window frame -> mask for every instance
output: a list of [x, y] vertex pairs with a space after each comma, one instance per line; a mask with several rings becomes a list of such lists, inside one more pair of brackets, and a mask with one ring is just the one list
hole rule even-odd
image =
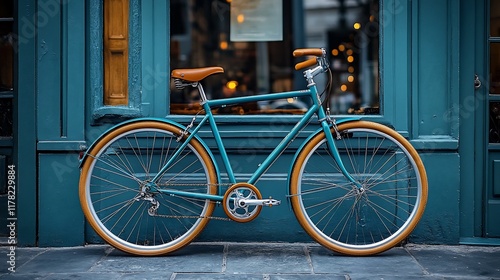
[[141, 66], [142, 58], [141, 56], [142, 52], [141, 48], [142, 44], [141, 31], [142, 24], [141, 19], [141, 0], [130, 0], [129, 17], [129, 41], [128, 45], [129, 51], [128, 68], [128, 105], [104, 105], [104, 52], [103, 38], [104, 34], [104, 9], [102, 0], [90, 0], [88, 3], [88, 51], [88, 87], [90, 94], [91, 120], [92, 124], [96, 124], [104, 122], [117, 122], [126, 118], [131, 118], [143, 116], [141, 102], [142, 75]]

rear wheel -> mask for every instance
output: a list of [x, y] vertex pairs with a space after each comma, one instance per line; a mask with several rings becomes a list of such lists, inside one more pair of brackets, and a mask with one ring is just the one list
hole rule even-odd
[[[380, 124], [363, 121], [357, 121], [341, 124], [337, 127], [342, 139], [336, 140], [336, 145], [345, 168], [362, 187], [360, 188], [345, 178], [329, 150], [324, 132], [319, 133], [308, 142], [300, 152], [292, 170], [290, 190], [293, 209], [299, 222], [308, 234], [320, 244], [332, 250], [349, 255], [369, 255], [379, 253], [389, 249], [403, 241], [416, 226], [423, 213], [427, 199], [427, 182], [426, 173], [422, 162], [416, 151], [406, 139], [393, 130]], [[335, 140], [335, 133], [332, 128]]]
[[165, 195], [155, 188], [163, 188], [173, 190], [206, 194], [217, 194], [217, 179], [216, 170], [209, 154], [201, 143], [193, 138], [173, 161], [154, 187], [149, 184], [150, 180], [156, 176], [164, 165], [172, 159], [172, 155], [177, 151], [184, 140], [176, 141], [183, 129], [174, 125], [155, 121], [143, 121], [125, 125], [113, 130], [96, 143], [90, 151], [82, 167], [79, 188], [80, 202], [86, 218], [98, 235], [111, 245], [126, 252], [138, 255], [158, 255], [170, 253], [187, 245], [202, 231], [214, 209], [214, 203], [208, 200]]

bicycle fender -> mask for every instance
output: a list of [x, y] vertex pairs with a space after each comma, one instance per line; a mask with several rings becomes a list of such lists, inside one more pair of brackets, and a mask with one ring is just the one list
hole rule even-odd
[[[87, 149], [81, 157], [79, 167], [81, 169], [85, 161], [88, 157], [89, 153], [98, 142], [112, 131], [118, 128], [128, 124], [144, 121], [161, 122], [179, 127], [180, 129], [185, 130], [187, 127], [174, 121], [168, 119], [158, 118], [136, 118], [134, 119], [128, 120], [120, 123], [110, 128], [105, 132], [98, 137]], [[218, 165], [212, 152], [209, 148], [207, 144], [197, 135], [193, 136], [205, 149], [209, 155], [214, 164], [216, 170], [218, 182], [221, 182], [220, 174]]]
[[[306, 144], [314, 137], [318, 134], [322, 132], [323, 132], [323, 128], [319, 128], [314, 132], [305, 140], [303, 142], [297, 150], [291, 163], [287, 178], [287, 197], [289, 201], [290, 199], [290, 183], [291, 173], [293, 169], [294, 165], [295, 162], [298, 157], [298, 156]], [[344, 123], [355, 121], [359, 121], [362, 117], [347, 117], [349, 118], [345, 118], [336, 120], [336, 124], [338, 125]], [[334, 125], [330, 124], [329, 126], [330, 128]], [[290, 207], [291, 210], [291, 203], [289, 203]]]

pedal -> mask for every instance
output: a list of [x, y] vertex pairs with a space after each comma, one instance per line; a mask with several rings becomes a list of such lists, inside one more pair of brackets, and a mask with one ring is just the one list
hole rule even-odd
[[274, 206], [278, 206], [282, 203], [281, 202], [280, 200], [273, 199], [270, 197], [269, 199], [265, 200], [266, 201], [262, 204], [265, 206], [271, 207]]

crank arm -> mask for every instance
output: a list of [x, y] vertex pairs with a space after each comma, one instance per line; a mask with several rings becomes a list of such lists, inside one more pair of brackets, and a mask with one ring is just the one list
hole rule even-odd
[[238, 201], [237, 202], [240, 207], [243, 207], [248, 205], [252, 205], [271, 206], [276, 206], [281, 204], [281, 201], [274, 199], [270, 198], [268, 199], [238, 199]]

